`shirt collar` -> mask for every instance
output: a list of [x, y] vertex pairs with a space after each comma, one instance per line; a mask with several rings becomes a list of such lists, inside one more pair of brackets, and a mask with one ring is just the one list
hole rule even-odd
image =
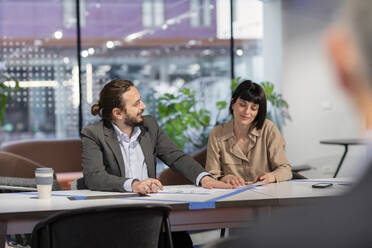
[[[234, 121], [233, 119], [228, 122], [224, 124], [223, 123], [222, 130], [222, 139], [228, 139], [231, 137], [235, 137], [234, 130]], [[261, 134], [261, 132], [255, 127], [250, 131], [248, 136], [252, 137], [252, 139], [254, 135], [255, 136], [259, 137]]]
[[130, 142], [136, 141], [141, 133], [141, 129], [138, 126], [134, 127], [134, 128], [132, 132], [131, 138], [129, 139], [128, 135], [124, 133], [118, 128], [116, 124], [112, 122], [112, 126], [113, 126], [119, 142], [123, 141], [127, 143], [132, 143]]

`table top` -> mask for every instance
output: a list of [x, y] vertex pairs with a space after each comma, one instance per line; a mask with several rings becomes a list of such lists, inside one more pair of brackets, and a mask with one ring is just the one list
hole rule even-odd
[[358, 138], [351, 138], [349, 139], [333, 139], [321, 140], [320, 143], [322, 144], [339, 145], [361, 145], [365, 144], [365, 143], [364, 139]]
[[[344, 185], [351, 181], [337, 178], [330, 179], [294, 180], [284, 182], [271, 184], [264, 186], [256, 186], [250, 185], [232, 190], [225, 190], [217, 189], [211, 190], [205, 189], [191, 185], [177, 186], [165, 186], [166, 191], [148, 195], [143, 197], [129, 193], [108, 192], [84, 190], [53, 191], [50, 199], [45, 200], [37, 199], [37, 192], [28, 192], [8, 193], [0, 194], [0, 219], [19, 218], [25, 214], [39, 214], [44, 215], [64, 210], [95, 206], [124, 205], [148, 203], [153, 204], [166, 204], [172, 206], [173, 210], [195, 210], [216, 208], [267, 205], [276, 205], [302, 202], [300, 201], [316, 200], [322, 197], [339, 195], [352, 188]], [[333, 182], [333, 186], [322, 189], [317, 189], [310, 187], [314, 184], [320, 182]]]

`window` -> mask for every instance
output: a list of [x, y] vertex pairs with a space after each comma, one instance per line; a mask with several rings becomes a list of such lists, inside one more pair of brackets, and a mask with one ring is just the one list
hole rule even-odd
[[211, 13], [214, 6], [210, 4], [210, 0], [191, 0], [190, 3], [190, 9], [191, 15], [190, 22], [192, 27], [207, 27], [211, 26]]
[[[77, 20], [76, 15], [76, 1], [74, 0], [62, 0], [62, 10], [63, 26], [66, 28], [76, 28], [76, 24]], [[80, 0], [80, 24], [83, 28], [86, 24], [86, 9], [85, 0]]]
[[[234, 68], [236, 77], [246, 78], [258, 82], [265, 80], [264, 76], [263, 59], [263, 5], [262, 1], [254, 0], [234, 0], [233, 3], [233, 34], [235, 42], [235, 49], [234, 53], [235, 57], [235, 68]], [[230, 27], [226, 25], [226, 30], [230, 31]]]
[[[149, 114], [159, 117], [158, 103], [160, 97], [166, 93], [175, 94], [179, 92], [182, 87], [195, 91], [201, 107], [209, 109], [211, 113], [211, 124], [218, 115], [216, 107], [216, 101], [228, 101], [231, 97], [230, 92], [225, 88], [229, 88], [230, 81], [229, 40], [216, 38], [216, 22], [211, 22], [209, 26], [200, 30], [190, 27], [190, 2], [183, 0], [159, 1], [102, 1], [100, 9], [88, 8], [93, 10], [102, 18], [93, 25], [90, 20], [88, 25], [82, 29], [82, 45], [85, 57], [82, 58], [82, 88], [83, 126], [98, 120], [90, 112], [91, 105], [97, 101], [99, 92], [107, 81], [116, 78], [124, 78], [133, 81], [146, 105], [145, 114]], [[155, 3], [160, 4], [161, 8], [167, 11], [162, 28], [143, 28], [143, 20], [154, 16], [152, 11], [156, 10]], [[216, 15], [215, 1], [203, 1], [204, 6], [208, 6], [209, 17]], [[192, 152], [194, 148], [190, 143], [184, 151]], [[157, 118], [160, 125], [164, 125], [165, 118]], [[100, 30], [96, 37], [92, 35], [93, 30]], [[127, 17], [121, 19], [117, 16]], [[89, 50], [94, 51], [90, 55]], [[108, 10], [110, 15], [105, 14]]]
[[142, 19], [143, 27], [160, 27], [164, 22], [164, 5], [163, 0], [143, 0], [142, 7]]
[[75, 32], [69, 34], [64, 28], [60, 16], [62, 6], [55, 1], [2, 1], [1, 6], [2, 11], [1, 20], [2, 24], [0, 54], [1, 68], [0, 73], [4, 72], [17, 78], [20, 83], [20, 91], [10, 93], [12, 97], [6, 107], [4, 128], [0, 131], [0, 142], [23, 139], [42, 138], [57, 138], [78, 137], [79, 133], [78, 127], [79, 83], [77, 79], [76, 52], [76, 45]]
[[[216, 101], [229, 101], [231, 95], [228, 89], [231, 83], [230, 50], [230, 0], [133, 0], [129, 1], [107, 0], [80, 0], [82, 13], [81, 40], [81, 79], [80, 83], [77, 61], [76, 17], [76, 5], [74, 0], [61, 0], [39, 1], [26, 0], [22, 1], [3, 1], [1, 5], [0, 68], [21, 81], [21, 90], [13, 93], [13, 97], [7, 107], [5, 117], [5, 126], [1, 128], [0, 141], [39, 138], [66, 138], [79, 136], [79, 124], [83, 127], [97, 120], [96, 116], [91, 115], [90, 108], [97, 100], [99, 92], [106, 83], [115, 78], [123, 78], [133, 81], [147, 106], [146, 113], [159, 117], [158, 103], [159, 96], [169, 93], [174, 94], [186, 87], [195, 92], [199, 105], [211, 112], [211, 124], [219, 115], [216, 105]], [[255, 80], [262, 75], [262, 27], [261, 23], [262, 3], [257, 0], [235, 0], [235, 4], [243, 4], [236, 8], [237, 14], [236, 24], [234, 28], [236, 43], [235, 71], [237, 76]], [[82, 123], [79, 122], [79, 103], [82, 109]], [[160, 125], [164, 124], [164, 119], [158, 118]], [[184, 151], [193, 152], [189, 146]]]

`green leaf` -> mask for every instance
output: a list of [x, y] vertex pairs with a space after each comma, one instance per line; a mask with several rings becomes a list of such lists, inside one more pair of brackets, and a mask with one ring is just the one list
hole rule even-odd
[[168, 100], [172, 100], [176, 98], [173, 94], [166, 93], [166, 95], [165, 93], [163, 97]]
[[2, 126], [4, 123], [4, 116], [6, 107], [7, 97], [4, 95], [0, 95], [0, 125]]
[[[1, 127], [4, 123], [5, 117], [4, 118], [6, 105], [8, 100], [11, 99], [10, 94], [13, 91], [18, 91], [20, 87], [19, 86], [19, 81], [14, 77], [6, 75], [8, 74], [3, 74], [1, 75], [0, 76], [0, 89], [3, 89], [1, 90], [0, 91], [0, 123]], [[15, 86], [14, 88], [6, 85], [5, 84], [6, 81], [13, 81], [15, 82]]]
[[236, 77], [238, 78], [233, 78], [231, 81], [231, 92], [234, 92], [235, 90], [242, 81], [245, 81], [240, 78], [242, 77]]
[[216, 101], [216, 106], [218, 110], [222, 110], [226, 108], [227, 104], [227, 102], [225, 101], [218, 101], [217, 103]]
[[192, 96], [193, 94], [193, 93], [189, 88], [186, 88], [182, 89], [179, 91], [187, 96]]
[[202, 120], [204, 124], [204, 126], [209, 126], [210, 121], [210, 117], [207, 115], [206, 115], [202, 117]]

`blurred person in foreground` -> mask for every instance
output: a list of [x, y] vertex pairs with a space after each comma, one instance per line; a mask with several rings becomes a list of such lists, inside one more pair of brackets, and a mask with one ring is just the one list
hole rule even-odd
[[372, 247], [372, 160], [371, 156], [372, 148], [372, 13], [372, 0], [349, 0], [344, 3], [337, 21], [328, 30], [326, 36], [326, 47], [339, 79], [339, 85], [351, 99], [360, 115], [362, 120], [366, 125], [366, 139], [369, 157], [367, 161], [368, 168], [362, 177], [346, 195], [332, 199], [326, 199], [315, 205], [278, 210], [271, 217], [262, 219], [253, 227], [237, 238], [228, 239], [213, 245], [212, 247], [323, 247]]

